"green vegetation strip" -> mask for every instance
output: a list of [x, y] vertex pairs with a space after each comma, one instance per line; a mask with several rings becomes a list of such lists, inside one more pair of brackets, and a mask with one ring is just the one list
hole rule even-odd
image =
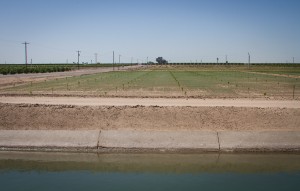
[[13, 74], [32, 73], [45, 73], [58, 72], [62, 72], [72, 70], [70, 69], [74, 68], [68, 65], [31, 65], [27, 66], [23, 65], [0, 65], [0, 74], [6, 75], [9, 74]]
[[[254, 72], [277, 73], [288, 74], [293, 69], [277, 68], [273, 69], [272, 67], [254, 67], [248, 70], [243, 67], [235, 67], [231, 68], [221, 67], [200, 68], [194, 67], [154, 67], [141, 70], [133, 71], [119, 71], [72, 77], [47, 81], [36, 83], [32, 83], [1, 90], [6, 93], [27, 93], [31, 94], [35, 93], [52, 94], [75, 94], [109, 96], [139, 96], [146, 97], [157, 96], [201, 97], [225, 97], [229, 98], [244, 97], [248, 98], [263, 97], [274, 97], [281, 98], [296, 99], [300, 97], [300, 80], [295, 74], [293, 77], [285, 76], [268, 75]], [[300, 73], [300, 68], [293, 68], [294, 74]]]

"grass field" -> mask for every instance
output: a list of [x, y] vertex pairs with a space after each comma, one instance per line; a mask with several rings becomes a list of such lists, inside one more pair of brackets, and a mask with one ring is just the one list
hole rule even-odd
[[249, 69], [244, 66], [203, 66], [199, 67], [177, 66], [155, 66], [133, 71], [120, 71], [79, 76], [53, 80], [36, 83], [31, 83], [19, 86], [2, 89], [0, 93], [33, 94], [77, 95], [140, 97], [187, 97], [210, 98], [261, 98], [290, 99], [300, 99], [300, 67], [282, 67], [256, 66]]

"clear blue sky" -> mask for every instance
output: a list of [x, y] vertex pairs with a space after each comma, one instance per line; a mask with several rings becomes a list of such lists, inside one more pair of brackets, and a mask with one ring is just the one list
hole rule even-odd
[[148, 56], [153, 62], [157, 56], [162, 56], [172, 62], [194, 61], [215, 62], [218, 56], [222, 63], [228, 54], [228, 61], [239, 62], [247, 62], [249, 51], [253, 62], [292, 62], [294, 56], [296, 62], [300, 62], [300, 0], [294, 0], [0, 0], [0, 63], [24, 63], [24, 47], [21, 43], [25, 41], [29, 41], [28, 50], [28, 59], [33, 59], [33, 63], [54, 63], [77, 62], [76, 50], [81, 50], [81, 61], [89, 62], [95, 59], [94, 53], [98, 53], [98, 61], [105, 62], [112, 62], [112, 53], [114, 49], [117, 62], [120, 53], [122, 62], [130, 62], [132, 56], [134, 60], [145, 61]]

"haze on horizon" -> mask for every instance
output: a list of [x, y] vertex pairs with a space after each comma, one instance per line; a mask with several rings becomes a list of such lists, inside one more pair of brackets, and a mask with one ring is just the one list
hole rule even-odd
[[28, 41], [28, 60], [33, 59], [33, 63], [56, 63], [77, 62], [77, 50], [81, 51], [80, 61], [85, 62], [94, 62], [96, 52], [98, 56], [98, 62], [105, 63], [112, 63], [112, 51], [115, 51], [116, 62], [121, 54], [121, 62], [128, 62], [134, 61], [145, 62], [147, 57], [152, 61], [157, 57], [161, 56], [172, 62], [215, 62], [218, 57], [220, 62], [224, 62], [227, 54], [228, 62], [240, 62], [244, 63], [248, 61], [248, 51], [251, 55], [251, 62], [275, 62], [280, 63], [293, 62], [293, 56], [295, 62], [300, 63], [300, 0], [255, 0], [249, 1], [233, 0], [100, 0], [0, 0], [1, 9], [0, 16], [0, 63], [24, 63], [24, 47], [23, 42]]

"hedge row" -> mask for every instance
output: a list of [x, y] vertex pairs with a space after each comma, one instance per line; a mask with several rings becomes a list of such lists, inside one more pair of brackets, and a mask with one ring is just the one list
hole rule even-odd
[[9, 74], [13, 74], [30, 73], [45, 73], [58, 72], [62, 72], [71, 70], [71, 67], [61, 66], [52, 66], [54, 67], [48, 66], [41, 66], [27, 67], [27, 68], [23, 66], [10, 66], [8, 67], [1, 67], [0, 70], [0, 74], [6, 75]]

